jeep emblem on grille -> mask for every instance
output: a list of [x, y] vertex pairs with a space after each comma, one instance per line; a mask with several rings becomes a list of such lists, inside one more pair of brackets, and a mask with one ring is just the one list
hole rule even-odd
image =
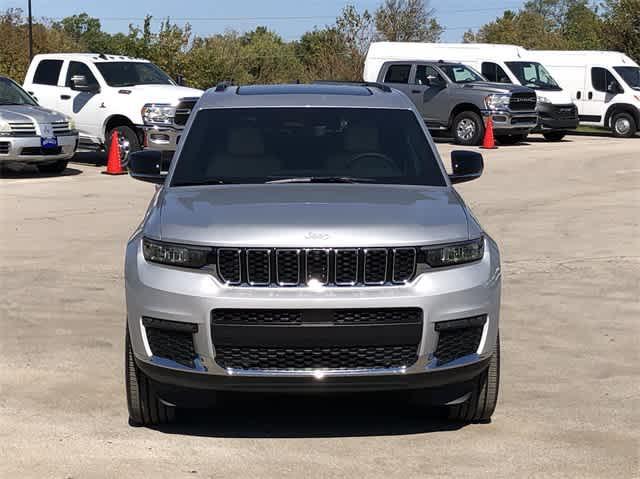
[[323, 233], [314, 232], [310, 232], [305, 235], [305, 239], [310, 240], [326, 240], [330, 238], [329, 234]]

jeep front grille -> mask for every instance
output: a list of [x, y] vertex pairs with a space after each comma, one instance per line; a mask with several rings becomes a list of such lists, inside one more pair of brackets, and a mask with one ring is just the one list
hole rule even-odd
[[225, 284], [235, 286], [239, 285], [292, 287], [313, 284], [341, 286], [377, 286], [397, 284], [403, 284], [413, 279], [415, 274], [417, 255], [416, 248], [363, 248], [327, 249], [315, 248], [307, 249], [285, 248], [280, 249], [262, 248], [219, 248], [217, 251], [218, 275]]

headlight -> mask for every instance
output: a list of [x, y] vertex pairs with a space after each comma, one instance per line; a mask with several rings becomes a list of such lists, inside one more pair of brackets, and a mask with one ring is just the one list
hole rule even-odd
[[141, 111], [142, 117], [145, 124], [168, 124], [172, 122], [176, 108], [168, 104], [146, 104]]
[[200, 268], [210, 263], [211, 248], [181, 245], [162, 242], [145, 238], [143, 240], [143, 253], [144, 257], [147, 261], [169, 265], [191, 268]]
[[548, 97], [542, 96], [537, 96], [537, 102], [538, 104], [545, 103], [552, 103], [550, 99]]
[[484, 237], [465, 242], [433, 247], [425, 247], [421, 249], [421, 253], [419, 261], [425, 263], [434, 268], [457, 265], [480, 260], [483, 256], [484, 252]]
[[70, 117], [67, 117], [68, 125], [69, 129], [72, 130], [76, 130], [76, 123], [74, 119]]
[[4, 133], [12, 131], [11, 130], [11, 128], [8, 122], [3, 120], [0, 120], [0, 133]]
[[493, 94], [485, 97], [485, 106], [490, 109], [495, 110], [503, 109], [508, 107], [511, 97], [507, 94]]

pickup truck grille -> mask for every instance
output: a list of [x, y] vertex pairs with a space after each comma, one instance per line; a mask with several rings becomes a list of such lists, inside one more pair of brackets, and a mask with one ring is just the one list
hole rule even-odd
[[303, 249], [287, 248], [281, 249], [259, 248], [221, 248], [217, 250], [218, 275], [223, 282], [231, 286], [265, 286], [291, 287], [317, 284], [337, 286], [377, 286], [403, 284], [413, 279], [416, 267], [416, 248], [387, 248]]
[[16, 136], [35, 136], [36, 132], [34, 123], [30, 122], [10, 122], [9, 124], [11, 129], [11, 133]]
[[291, 310], [247, 309], [218, 309], [211, 312], [211, 331], [216, 363], [224, 368], [252, 370], [372, 369], [409, 367], [416, 362], [423, 325], [423, 311], [419, 308], [364, 308], [360, 309], [313, 309]]
[[531, 111], [535, 110], [537, 102], [537, 97], [535, 92], [527, 93], [529, 92], [522, 92], [520, 93], [513, 93], [511, 97], [509, 105], [511, 110], [516, 111]]
[[199, 98], [183, 98], [177, 106], [174, 118], [174, 124], [180, 126], [184, 126], [186, 123], [191, 113], [193, 108], [197, 102]]

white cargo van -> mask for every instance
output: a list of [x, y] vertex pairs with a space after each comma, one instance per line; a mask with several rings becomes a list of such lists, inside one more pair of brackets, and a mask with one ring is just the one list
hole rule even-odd
[[574, 130], [578, 124], [577, 108], [572, 101], [570, 93], [562, 89], [547, 70], [539, 62], [532, 59], [524, 48], [512, 45], [451, 43], [380, 42], [371, 44], [365, 65], [364, 80], [375, 81], [378, 72], [384, 62], [398, 60], [433, 60], [454, 61], [466, 64], [478, 71], [491, 82], [520, 85], [537, 90], [539, 123], [534, 132], [541, 132], [547, 140], [557, 141], [563, 138], [567, 130]]
[[622, 53], [603, 51], [537, 51], [529, 50], [530, 57], [544, 63], [563, 88], [569, 91], [578, 107], [580, 122], [589, 125], [610, 128], [616, 137], [632, 137], [640, 127], [640, 68], [632, 59]]

